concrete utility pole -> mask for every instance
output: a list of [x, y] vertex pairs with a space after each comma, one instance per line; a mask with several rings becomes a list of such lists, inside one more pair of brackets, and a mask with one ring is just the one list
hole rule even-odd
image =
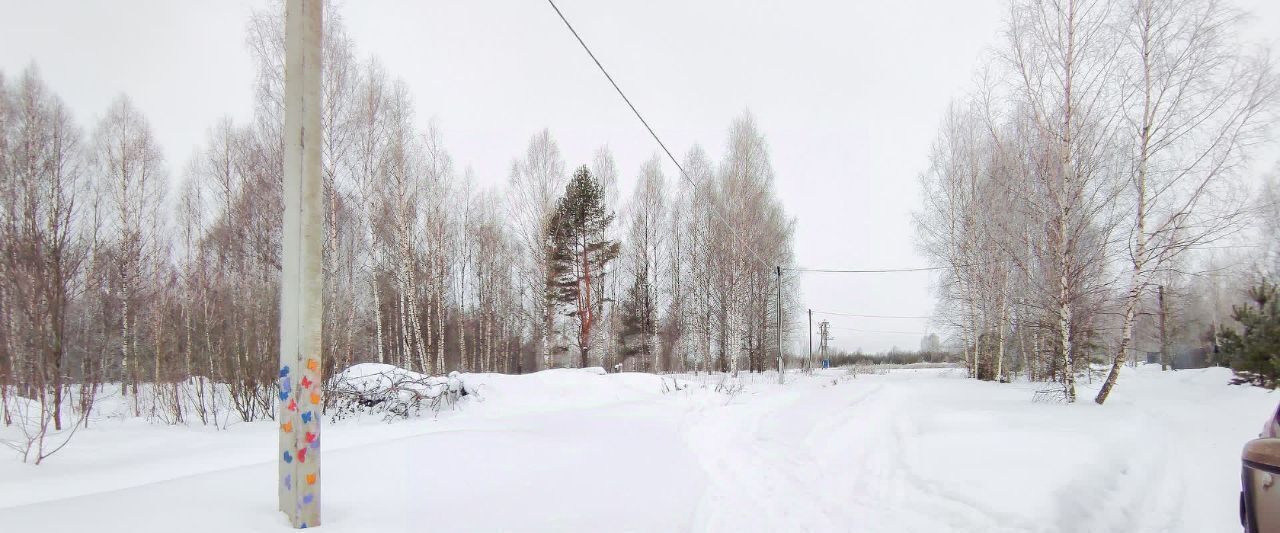
[[322, 0], [287, 0], [285, 24], [285, 99], [282, 250], [279, 393], [279, 476], [278, 480], [279, 509], [287, 514], [294, 528], [316, 527], [321, 524], [320, 443], [320, 420], [323, 408], [321, 361], [322, 311], [322, 219], [321, 146]]
[[781, 279], [782, 271], [781, 266], [776, 266], [777, 278], [777, 343], [778, 347], [777, 358], [777, 363], [779, 371], [779, 384], [784, 384], [785, 380], [785, 372], [782, 348], [782, 302]]

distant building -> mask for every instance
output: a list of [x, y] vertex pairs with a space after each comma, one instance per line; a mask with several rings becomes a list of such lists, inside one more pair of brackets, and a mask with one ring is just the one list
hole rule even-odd
[[[1174, 369], [1205, 368], [1212, 365], [1212, 350], [1204, 347], [1183, 345], [1171, 347], [1170, 352], [1170, 363]], [[1145, 362], [1151, 364], [1161, 364], [1160, 351], [1145, 351]]]

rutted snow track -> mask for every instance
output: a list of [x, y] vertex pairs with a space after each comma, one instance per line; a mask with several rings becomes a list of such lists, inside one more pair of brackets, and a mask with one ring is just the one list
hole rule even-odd
[[829, 377], [813, 378], [797, 376], [797, 380], [815, 381], [822, 384], [803, 383], [761, 398], [749, 397], [711, 416], [690, 433], [690, 445], [696, 450], [711, 479], [693, 522], [693, 530], [724, 531], [996, 531], [1021, 529], [989, 511], [943, 494], [909, 468], [903, 456], [902, 416], [908, 412], [901, 387], [871, 379], [844, 381]]
[[[693, 529], [730, 531], [787, 529], [810, 531], [830, 531], [839, 529], [840, 517], [832, 514], [847, 510], [848, 503], [834, 500], [835, 494], [814, 485], [830, 475], [812, 445], [832, 429], [831, 408], [816, 400], [828, 396], [822, 388], [787, 392], [757, 399], [751, 395], [718, 411], [708, 413], [689, 431], [688, 440], [708, 472], [709, 484], [694, 518]], [[851, 404], [866, 398], [869, 391], [850, 390]]]
[[[755, 394], [742, 394], [720, 412], [706, 412], [688, 433], [689, 443], [708, 472], [708, 485], [691, 522], [691, 529], [715, 531], [1043, 531], [1203, 531], [1236, 529], [1234, 500], [1239, 450], [1277, 401], [1261, 390], [1225, 386], [1226, 372], [1221, 369], [1162, 374], [1148, 369], [1126, 370], [1127, 391], [1103, 408], [1086, 401], [1071, 406], [1030, 403], [1036, 385], [979, 383], [948, 371], [905, 371], [843, 380], [830, 373], [819, 377], [795, 376], [787, 387], [757, 385]], [[1091, 398], [1091, 384], [1083, 383], [1080, 397]]]

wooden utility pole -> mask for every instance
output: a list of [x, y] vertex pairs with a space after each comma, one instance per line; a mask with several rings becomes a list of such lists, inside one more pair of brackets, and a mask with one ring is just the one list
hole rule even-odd
[[777, 364], [779, 371], [779, 384], [784, 384], [785, 380], [785, 370], [782, 349], [782, 302], [781, 279], [782, 271], [781, 266], [776, 266], [777, 278], [777, 350]]
[[279, 509], [288, 515], [293, 528], [318, 527], [321, 523], [320, 446], [320, 421], [323, 406], [321, 362], [322, 310], [322, 219], [321, 146], [322, 0], [287, 0], [285, 23], [285, 99], [282, 247], [279, 394], [278, 420], [280, 424], [278, 462]]

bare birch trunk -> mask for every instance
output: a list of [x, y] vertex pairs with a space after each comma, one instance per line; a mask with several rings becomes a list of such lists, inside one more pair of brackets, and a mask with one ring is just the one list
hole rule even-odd
[[1071, 334], [1071, 326], [1072, 314], [1068, 299], [1069, 290], [1068, 279], [1066, 271], [1067, 264], [1066, 253], [1060, 253], [1059, 266], [1062, 270], [1059, 275], [1059, 323], [1060, 347], [1062, 351], [1062, 373], [1060, 377], [1066, 398], [1068, 402], [1074, 402], [1076, 397], [1074, 378], [1074, 355], [1072, 351]]
[[1006, 325], [1008, 322], [1008, 309], [1005, 303], [1005, 298], [1003, 294], [1000, 297], [1000, 304], [1001, 314], [999, 322], [997, 324], [997, 347], [995, 377], [997, 382], [1002, 382], [1004, 374], [1003, 364], [1005, 356], [1005, 339]]
[[[436, 364], [438, 371], [442, 374], [446, 373], [446, 366], [444, 354], [446, 338], [445, 331], [445, 310], [443, 306], [444, 296], [442, 289], [436, 299], [436, 311], [437, 325], [436, 330], [437, 334], [436, 343]], [[439, 286], [443, 287], [443, 275]]]
[[382, 310], [380, 293], [375, 273], [370, 281], [374, 298], [375, 334], [377, 358], [379, 363], [385, 364], [386, 360], [384, 351]]

